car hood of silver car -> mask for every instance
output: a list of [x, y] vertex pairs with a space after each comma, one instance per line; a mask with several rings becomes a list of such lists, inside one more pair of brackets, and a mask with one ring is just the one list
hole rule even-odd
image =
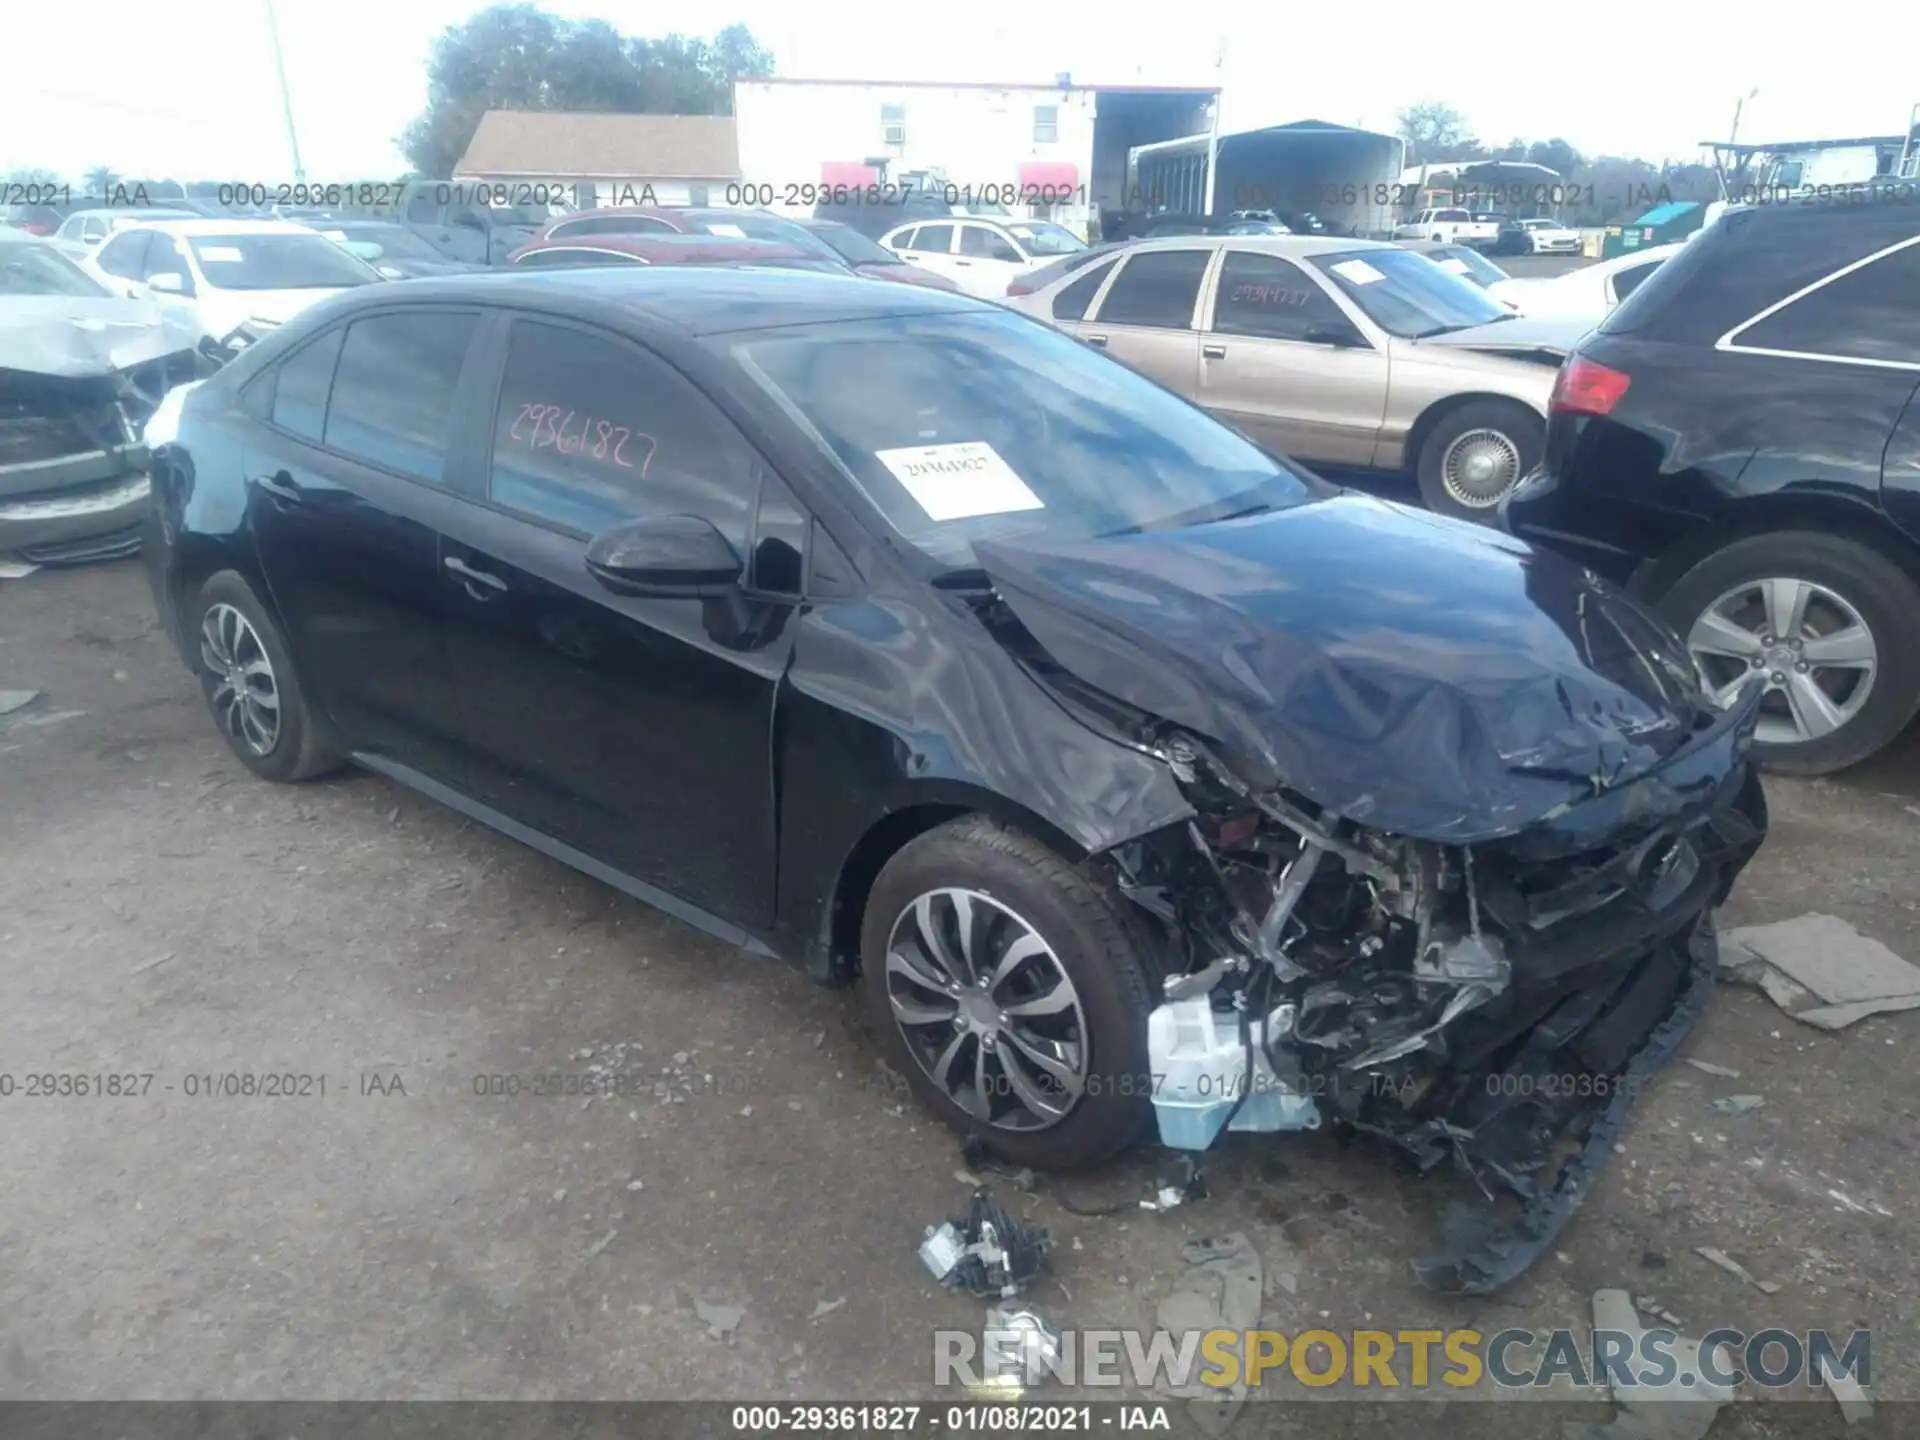
[[62, 378], [111, 374], [162, 356], [194, 348], [199, 331], [193, 321], [153, 301], [108, 297], [94, 298], [63, 296], [0, 296], [0, 368]]

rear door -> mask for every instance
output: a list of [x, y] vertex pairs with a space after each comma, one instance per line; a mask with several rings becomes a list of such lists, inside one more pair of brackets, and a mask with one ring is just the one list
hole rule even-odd
[[[478, 798], [511, 818], [737, 925], [752, 929], [771, 920], [774, 853], [772, 742], [774, 700], [791, 648], [785, 629], [797, 603], [805, 528], [793, 503], [744, 437], [700, 391], [659, 357], [622, 338], [568, 322], [500, 316], [484, 394], [496, 399], [479, 431], [490, 452], [445, 535], [439, 565]], [[583, 564], [591, 536], [624, 519], [690, 514], [708, 519], [751, 564], [746, 584], [711, 599], [636, 598], [604, 590]]]
[[1119, 272], [1108, 285], [1090, 319], [1075, 330], [1082, 340], [1190, 399], [1198, 399], [1200, 339], [1195, 322], [1202, 282], [1215, 252], [1209, 247], [1139, 250], [1123, 258]]
[[447, 660], [437, 530], [448, 509], [461, 425], [460, 384], [473, 355], [478, 313], [462, 308], [410, 307], [361, 317], [321, 333], [279, 363], [265, 409], [267, 430], [248, 455], [249, 509], [265, 579], [277, 605], [303, 682], [354, 750], [384, 755], [449, 783], [460, 784], [460, 704]]
[[[1266, 448], [1310, 460], [1358, 465], [1370, 464], [1386, 410], [1390, 365], [1389, 356], [1369, 343], [1315, 277], [1289, 259], [1257, 251], [1228, 249], [1214, 288], [1211, 315], [1202, 343], [1200, 402]], [[1335, 333], [1359, 336], [1360, 345], [1336, 345], [1328, 338]]]

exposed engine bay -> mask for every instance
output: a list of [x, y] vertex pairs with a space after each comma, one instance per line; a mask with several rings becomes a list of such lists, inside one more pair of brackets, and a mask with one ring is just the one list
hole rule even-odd
[[1423, 1171], [1454, 1161], [1484, 1199], [1518, 1206], [1518, 1222], [1504, 1229], [1484, 1215], [1454, 1253], [1418, 1263], [1434, 1288], [1477, 1293], [1507, 1283], [1546, 1245], [1582, 1195], [1646, 1072], [1667, 1058], [1703, 1005], [1715, 958], [1711, 910], [1758, 844], [1766, 823], [1757, 781], [1742, 768], [1732, 792], [1598, 850], [1561, 854], [1541, 839], [1456, 847], [1395, 837], [1320, 815], [1300, 797], [1251, 791], [1197, 736], [1173, 735], [1162, 751], [1199, 814], [1187, 824], [1121, 847], [1111, 856], [1122, 892], [1158, 920], [1177, 959], [1151, 1030], [1156, 1112], [1164, 1142], [1204, 1150], [1224, 1128], [1278, 1132], [1336, 1123], [1394, 1144]]
[[[1229, 1131], [1286, 1132], [1330, 1127], [1386, 1143], [1422, 1171], [1457, 1170], [1473, 1203], [1448, 1212], [1441, 1251], [1414, 1263], [1432, 1289], [1485, 1294], [1510, 1282], [1546, 1247], [1587, 1193], [1641, 1087], [1686, 1036], [1710, 995], [1718, 954], [1712, 915], [1766, 834], [1766, 803], [1747, 759], [1756, 707], [1712, 708], [1643, 620], [1575, 578], [1566, 619], [1541, 620], [1534, 651], [1559, 667], [1483, 685], [1503, 664], [1497, 651], [1454, 674], [1429, 670], [1419, 648], [1370, 653], [1338, 629], [1339, 604], [1307, 608], [1283, 587], [1249, 595], [1206, 592], [1197, 566], [1155, 588], [1157, 556], [1143, 548], [1126, 576], [1090, 544], [1071, 558], [995, 555], [994, 592], [975, 597], [988, 626], [1070, 710], [1096, 729], [1165, 763], [1194, 813], [1099, 856], [1159, 943], [1164, 998], [1148, 1018], [1152, 1097], [1162, 1141], [1192, 1155]], [[1120, 583], [1136, 606], [1117, 615], [1107, 598]], [[1339, 708], [1309, 708], [1315, 694], [1344, 697]]]

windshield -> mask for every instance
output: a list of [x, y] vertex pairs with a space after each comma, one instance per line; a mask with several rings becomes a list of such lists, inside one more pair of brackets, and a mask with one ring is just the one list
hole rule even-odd
[[810, 232], [850, 264], [900, 265], [906, 263], [873, 240], [850, 227], [832, 226]]
[[377, 281], [379, 276], [363, 263], [320, 234], [244, 234], [188, 236], [188, 241], [207, 283], [214, 288], [234, 290], [285, 290], [350, 287]]
[[1062, 226], [1048, 221], [1010, 222], [1005, 227], [1032, 256], [1060, 256], [1087, 249], [1086, 244]]
[[1011, 313], [967, 313], [811, 325], [720, 337], [756, 382], [823, 443], [888, 522], [909, 541], [944, 565], [971, 567], [975, 542], [1038, 535], [1068, 539], [1195, 524], [1253, 510], [1297, 505], [1315, 494], [1309, 479], [1156, 384], [1053, 330]]
[[1476, 250], [1468, 246], [1453, 246], [1427, 252], [1427, 257], [1443, 270], [1469, 280], [1483, 288], [1512, 277], [1486, 259]]
[[349, 227], [327, 228], [321, 232], [329, 239], [366, 248], [352, 252], [367, 258], [386, 256], [431, 261], [443, 260], [443, 256], [415, 234], [398, 225], [356, 225]]
[[0, 242], [0, 296], [62, 296], [98, 298], [111, 293], [52, 247], [39, 243]]
[[1487, 297], [1476, 285], [1443, 269], [1425, 256], [1398, 249], [1383, 247], [1361, 251], [1313, 256], [1310, 263], [1329, 277], [1371, 320], [1392, 335], [1407, 338], [1421, 338], [1510, 318], [1512, 313]]

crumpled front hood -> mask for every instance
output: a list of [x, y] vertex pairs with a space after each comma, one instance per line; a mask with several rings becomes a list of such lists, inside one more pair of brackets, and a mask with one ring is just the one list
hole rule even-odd
[[194, 347], [199, 334], [192, 323], [153, 301], [110, 297], [38, 296], [0, 296], [0, 368], [66, 378], [109, 374], [158, 357]]
[[1514, 833], [1551, 812], [1644, 775], [1716, 717], [1678, 640], [1630, 600], [1571, 563], [1491, 531], [1350, 493], [1255, 517], [1171, 531], [1074, 542], [976, 545], [976, 556], [1007, 604], [1058, 663], [1084, 683], [1219, 742], [1227, 759], [1256, 787], [1284, 784], [1353, 821], [1411, 837], [1463, 844]]

